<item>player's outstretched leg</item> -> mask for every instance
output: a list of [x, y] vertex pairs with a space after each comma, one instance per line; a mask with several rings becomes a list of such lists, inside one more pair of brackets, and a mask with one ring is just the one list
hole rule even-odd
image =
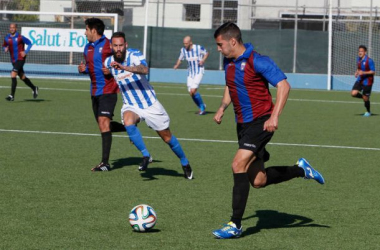
[[184, 177], [187, 179], [193, 179], [193, 172], [188, 160], [186, 157], [184, 152], [180, 144], [177, 139], [174, 135], [171, 135], [171, 137], [169, 141], [167, 143], [170, 147], [172, 150], [180, 160], [182, 168], [184, 172]]
[[112, 133], [119, 132], [125, 132], [126, 130], [125, 126], [121, 123], [115, 121], [111, 121], [110, 124], [110, 128]]
[[206, 106], [203, 101], [203, 100], [199, 92], [197, 92], [193, 95], [193, 99], [194, 99], [198, 100], [195, 102], [199, 104], [198, 105], [199, 109], [200, 109], [198, 114], [200, 115], [204, 115], [206, 112], [205, 113]]
[[171, 132], [169, 128], [167, 128], [163, 130], [156, 130], [157, 134], [161, 137], [163, 141], [169, 145], [171, 149], [180, 160], [181, 165], [184, 172], [184, 177], [187, 179], [193, 179], [193, 172], [188, 160], [186, 157], [184, 152], [180, 144], [175, 136], [171, 134]]
[[20, 78], [26, 85], [32, 89], [32, 94], [34, 99], [36, 99], [38, 96], [38, 89], [39, 91], [38, 87], [33, 84], [29, 78], [27, 78], [23, 72], [24, 71], [19, 72], [18, 74]]
[[306, 159], [302, 158], [300, 158], [297, 162], [296, 164], [305, 171], [305, 179], [313, 179], [319, 183], [324, 185], [325, 181], [322, 175], [316, 170], [312, 167]]
[[149, 152], [146, 147], [141, 134], [137, 126], [135, 125], [128, 125], [130, 126], [125, 126], [125, 128], [128, 134], [130, 139], [136, 147], [142, 154], [143, 156], [143, 160], [141, 164], [139, 166], [139, 171], [144, 171], [148, 168], [148, 164], [152, 162], [152, 159]]

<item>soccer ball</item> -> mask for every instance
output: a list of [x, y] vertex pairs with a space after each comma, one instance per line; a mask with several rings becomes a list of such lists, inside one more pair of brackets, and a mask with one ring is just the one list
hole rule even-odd
[[143, 204], [142, 204], [135, 206], [131, 211], [129, 215], [129, 220], [130, 224], [135, 231], [140, 232], [145, 232], [153, 228], [156, 223], [157, 219], [156, 213], [155, 212], [151, 206]]

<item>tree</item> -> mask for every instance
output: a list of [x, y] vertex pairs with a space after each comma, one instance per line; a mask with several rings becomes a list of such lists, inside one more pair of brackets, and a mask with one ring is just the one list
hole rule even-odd
[[[11, 10], [30, 11], [39, 11], [40, 5], [40, 0], [13, 0], [8, 4], [7, 9]], [[38, 16], [36, 15], [18, 15], [18, 14], [13, 16], [13, 21], [34, 21], [38, 20]]]

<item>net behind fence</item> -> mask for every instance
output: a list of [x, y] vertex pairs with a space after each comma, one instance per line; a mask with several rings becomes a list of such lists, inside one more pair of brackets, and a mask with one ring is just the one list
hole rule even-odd
[[[4, 38], [9, 32], [9, 27], [11, 23], [17, 23], [17, 32], [28, 38], [33, 44], [32, 50], [28, 53], [25, 66], [26, 72], [31, 74], [61, 77], [68, 77], [66, 76], [78, 77], [76, 67], [83, 59], [83, 50], [86, 43], [88, 42], [84, 34], [85, 30], [85, 26], [84, 21], [91, 16], [74, 16], [74, 17], [62, 15], [35, 15], [17, 14], [7, 13], [7, 20], [0, 23], [0, 40], [3, 45]], [[11, 68], [10, 57], [9, 53], [2, 52], [0, 55], [0, 73], [8, 75]], [[105, 23], [108, 36], [110, 36], [114, 30], [115, 20], [114, 16], [99, 17]], [[34, 19], [31, 21], [23, 21], [26, 19]], [[40, 21], [49, 19], [54, 21]]]
[[[380, 24], [375, 22], [372, 23], [372, 30], [370, 33], [370, 26], [369, 21], [362, 21], [356, 20], [348, 21], [342, 20], [344, 21], [335, 20], [333, 23], [333, 27], [332, 64], [332, 74], [334, 79], [335, 87], [347, 89], [351, 89], [355, 81], [354, 75], [357, 68], [358, 46], [363, 45], [368, 48], [368, 53], [375, 63], [375, 67], [380, 68], [380, 59], [379, 55], [380, 51]], [[380, 90], [380, 86], [375, 82], [372, 90]]]

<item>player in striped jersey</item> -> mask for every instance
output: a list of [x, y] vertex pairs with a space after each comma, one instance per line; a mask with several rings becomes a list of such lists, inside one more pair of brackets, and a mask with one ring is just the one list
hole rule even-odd
[[108, 57], [103, 64], [110, 70], [118, 85], [123, 98], [123, 106], [121, 110], [121, 114], [125, 128], [131, 140], [136, 147], [143, 155], [143, 160], [139, 167], [139, 171], [145, 171], [152, 160], [152, 158], [146, 147], [140, 132], [136, 124], [144, 120], [149, 127], [155, 130], [158, 134], [170, 147], [180, 160], [181, 165], [183, 169], [185, 178], [189, 179], [193, 179], [193, 173], [188, 160], [185, 155], [181, 146], [175, 136], [171, 134], [169, 127], [170, 119], [165, 109], [157, 99], [154, 89], [150, 84], [145, 75], [148, 74], [148, 67], [145, 59], [139, 50], [128, 48], [124, 32], [117, 32], [113, 34], [111, 41], [113, 52], [113, 56]]
[[182, 61], [186, 59], [188, 63], [188, 71], [187, 84], [188, 90], [194, 102], [199, 108], [199, 115], [205, 114], [206, 105], [204, 103], [200, 94], [197, 90], [202, 79], [204, 72], [204, 64], [209, 55], [209, 54], [203, 46], [199, 45], [193, 44], [190, 36], [186, 36], [183, 40], [184, 47], [181, 48], [179, 58], [174, 66], [174, 70], [178, 68]]
[[358, 98], [363, 99], [365, 107], [367, 111], [362, 116], [367, 117], [371, 116], [370, 107], [370, 100], [369, 100], [372, 88], [373, 82], [374, 84], [375, 66], [374, 62], [367, 54], [367, 49], [365, 45], [360, 45], [358, 49], [357, 69], [355, 73], [356, 81], [352, 89], [351, 96]]
[[[5, 36], [3, 46], [4, 51], [10, 53], [11, 62], [13, 66], [11, 73], [11, 78], [12, 82], [11, 89], [11, 94], [5, 99], [8, 101], [14, 101], [15, 93], [17, 85], [17, 74], [25, 84], [32, 89], [33, 93], [33, 98], [37, 98], [38, 94], [38, 87], [33, 84], [26, 76], [24, 72], [23, 67], [25, 63], [27, 53], [28, 53], [33, 45], [29, 39], [23, 36], [17, 32], [17, 24], [11, 22], [9, 30], [9, 34]], [[25, 50], [25, 45], [28, 47]]]
[[[225, 239], [241, 237], [242, 231], [241, 224], [250, 189], [250, 184], [255, 188], [262, 188], [267, 186], [284, 182], [297, 177], [303, 177], [307, 179], [313, 179], [321, 184], [325, 183], [324, 178], [303, 158], [299, 159], [295, 166], [274, 166], [265, 168], [263, 163], [269, 160], [270, 156], [266, 149], [266, 145], [271, 139], [278, 126], [279, 117], [286, 103], [290, 89], [286, 76], [269, 57], [261, 55], [255, 51], [252, 44], [243, 42], [240, 29], [235, 23], [227, 22], [221, 26], [215, 31], [214, 36], [218, 50], [225, 57], [224, 62], [226, 85], [221, 105], [215, 115], [214, 119], [217, 124], [221, 123], [226, 108], [232, 103], [234, 109], [237, 126], [238, 143], [239, 147], [232, 162], [232, 168], [234, 184], [232, 195], [232, 215], [229, 223], [220, 229], [212, 231], [217, 238]], [[272, 97], [269, 90], [269, 84], [277, 88], [276, 104], [272, 104]]]
[[95, 171], [107, 171], [111, 170], [109, 162], [112, 140], [112, 132], [124, 131], [122, 124], [115, 122], [111, 122], [112, 120], [114, 109], [117, 102], [117, 97], [118, 87], [114, 79], [108, 70], [103, 65], [105, 59], [112, 54], [109, 40], [103, 35], [105, 26], [102, 20], [95, 18], [90, 18], [85, 21], [86, 27], [85, 34], [89, 43], [85, 46], [84, 55], [85, 63], [82, 62], [78, 67], [78, 72], [85, 74], [89, 74], [91, 82], [90, 91], [91, 91], [92, 109], [100, 131], [102, 139], [102, 155], [101, 162], [90, 170]]

